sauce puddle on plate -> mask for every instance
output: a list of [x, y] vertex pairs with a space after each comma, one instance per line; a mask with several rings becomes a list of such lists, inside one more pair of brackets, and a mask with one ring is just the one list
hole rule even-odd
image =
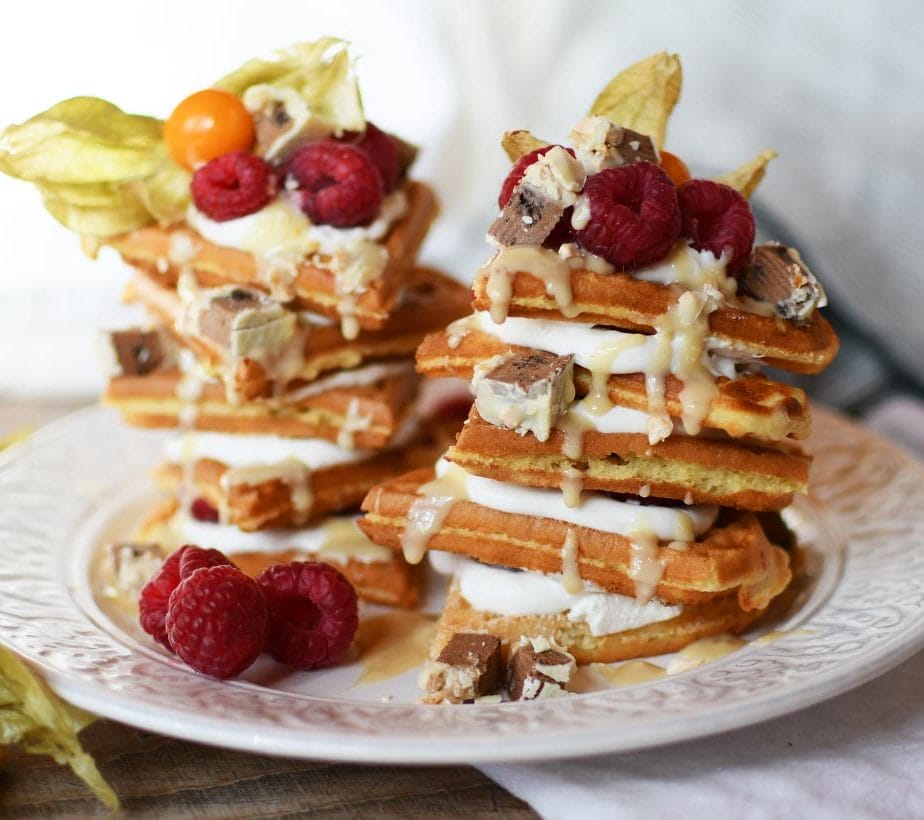
[[372, 617], [361, 622], [356, 635], [356, 641], [363, 670], [354, 686], [370, 684], [393, 678], [420, 665], [427, 659], [429, 647], [436, 630], [435, 616], [413, 611], [397, 611]]

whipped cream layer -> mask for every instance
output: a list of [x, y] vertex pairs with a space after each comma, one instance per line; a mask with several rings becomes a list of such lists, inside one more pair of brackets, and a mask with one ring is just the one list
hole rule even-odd
[[568, 620], [586, 623], [593, 636], [609, 635], [672, 619], [682, 614], [682, 606], [667, 605], [654, 600], [642, 603], [632, 597], [607, 592], [585, 581], [583, 591], [573, 594], [566, 591], [561, 577], [526, 571], [518, 571], [485, 565], [471, 559], [457, 557], [455, 561], [447, 562], [432, 552], [430, 559], [437, 572], [451, 571], [459, 580], [461, 596], [475, 609], [507, 616], [555, 615], [567, 612]]
[[463, 497], [482, 506], [504, 512], [534, 517], [538, 516], [628, 537], [642, 530], [653, 533], [659, 541], [689, 541], [705, 533], [714, 523], [718, 515], [718, 507], [710, 505], [693, 506], [681, 508], [623, 501], [603, 495], [583, 494], [579, 507], [568, 507], [560, 490], [518, 486], [467, 473], [460, 467], [441, 458], [436, 465], [436, 475], [441, 478], [451, 475], [453, 485], [464, 491]]
[[[508, 317], [500, 324], [495, 323], [487, 311], [476, 311], [472, 316], [462, 320], [469, 329], [475, 329], [492, 336], [507, 344], [543, 350], [558, 355], [574, 355], [574, 363], [592, 371], [619, 374], [646, 373], [652, 370], [660, 347], [659, 334], [647, 335], [596, 326], [581, 322], [519, 317]], [[734, 361], [703, 353], [703, 363], [712, 374], [735, 378]], [[686, 339], [678, 335], [671, 339], [672, 359], [681, 359], [685, 353]]]
[[414, 361], [388, 361], [365, 365], [354, 369], [335, 372], [329, 375], [323, 376], [297, 389], [289, 391], [285, 394], [285, 402], [295, 402], [334, 389], [368, 386], [394, 376], [409, 374], [414, 371]]
[[630, 408], [615, 405], [607, 411], [601, 414], [595, 413], [586, 398], [575, 402], [570, 406], [567, 413], [557, 424], [560, 429], [570, 424], [578, 424], [582, 428], [602, 433], [623, 434], [643, 434], [647, 432], [651, 417], [648, 413]]
[[229, 555], [244, 553], [258, 553], [269, 554], [295, 550], [342, 563], [351, 560], [367, 563], [391, 561], [394, 556], [391, 551], [370, 541], [355, 524], [356, 516], [333, 516], [313, 526], [295, 529], [271, 529], [247, 533], [232, 525], [198, 521], [185, 512], [177, 512], [170, 521], [170, 529], [179, 544], [195, 544], [204, 548], [216, 548]]
[[[168, 440], [164, 448], [165, 457], [170, 463], [183, 464], [202, 459], [214, 460], [232, 468], [259, 467], [293, 461], [313, 470], [341, 464], [358, 462], [373, 457], [379, 450], [343, 447], [321, 438], [301, 438], [272, 435], [204, 432], [185, 432]], [[389, 448], [404, 446], [413, 437], [419, 426], [419, 420], [411, 413], [401, 424], [389, 444]]]
[[300, 209], [292, 197], [283, 194], [258, 211], [245, 216], [220, 222], [211, 219], [191, 204], [186, 213], [187, 222], [202, 236], [214, 244], [249, 252], [257, 256], [288, 262], [296, 262], [306, 256], [316, 253], [334, 255], [345, 250], [355, 249], [360, 242], [379, 241], [387, 234], [393, 224], [405, 214], [408, 204], [405, 192], [399, 189], [384, 198], [378, 217], [366, 227], [338, 228], [326, 225], [314, 225]]

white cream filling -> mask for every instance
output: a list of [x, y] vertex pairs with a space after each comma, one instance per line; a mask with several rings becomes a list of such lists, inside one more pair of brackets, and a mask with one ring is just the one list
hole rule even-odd
[[229, 555], [241, 553], [275, 553], [293, 550], [344, 562], [350, 558], [366, 563], [392, 560], [393, 553], [387, 548], [379, 546], [370, 541], [355, 524], [356, 516], [333, 516], [315, 526], [293, 529], [274, 529], [246, 532], [232, 525], [199, 521], [184, 512], [177, 512], [170, 521], [170, 528], [180, 544], [195, 544], [204, 548], [217, 548]]
[[451, 473], [454, 484], [464, 488], [465, 498], [482, 506], [504, 512], [534, 517], [538, 516], [628, 537], [635, 531], [642, 529], [654, 533], [659, 541], [688, 541], [705, 533], [714, 523], [718, 515], [718, 507], [710, 505], [692, 506], [683, 508], [654, 505], [644, 505], [596, 494], [584, 494], [580, 505], [575, 507], [566, 506], [562, 493], [558, 490], [519, 486], [469, 474], [460, 467], [441, 458], [436, 464], [436, 475], [441, 478]]
[[517, 571], [484, 565], [470, 559], [464, 559], [456, 565], [455, 573], [459, 580], [461, 596], [475, 609], [507, 616], [552, 615], [567, 612], [568, 620], [585, 622], [593, 636], [613, 634], [668, 620], [681, 614], [682, 606], [668, 605], [652, 600], [642, 604], [633, 597], [607, 592], [585, 581], [582, 593], [570, 594], [565, 590], [560, 577], [527, 571]]
[[407, 197], [403, 190], [397, 190], [384, 198], [378, 217], [367, 226], [348, 228], [337, 228], [327, 225], [314, 225], [300, 209], [290, 196], [280, 195], [257, 212], [222, 222], [212, 220], [191, 204], [186, 213], [187, 222], [202, 236], [214, 244], [237, 249], [282, 262], [292, 262], [314, 253], [333, 254], [357, 247], [358, 243], [383, 239], [392, 225], [407, 211]]
[[[215, 460], [230, 468], [259, 467], [295, 461], [313, 471], [334, 465], [358, 462], [373, 457], [378, 450], [342, 447], [321, 438], [297, 438], [258, 434], [230, 434], [210, 432], [187, 432], [168, 440], [165, 446], [165, 457], [169, 462], [181, 464], [203, 459]], [[389, 445], [394, 448], [409, 441], [420, 423], [415, 417], [409, 416], [402, 423]]]
[[[580, 400], [572, 404], [564, 418], [565, 423], [569, 421], [577, 422], [581, 429], [592, 430], [602, 433], [621, 434], [646, 434], [651, 416], [645, 412], [616, 405], [602, 414], [595, 414], [588, 407], [585, 400]], [[562, 421], [557, 426], [562, 427]]]
[[[593, 326], [587, 323], [519, 317], [508, 317], [500, 324], [495, 323], [487, 311], [476, 311], [470, 319], [468, 327], [492, 336], [507, 344], [538, 349], [560, 355], [573, 355], [575, 364], [599, 372], [601, 362], [605, 365], [604, 371], [610, 374], [629, 374], [649, 371], [658, 352], [660, 334], [646, 335]], [[713, 374], [735, 378], [734, 362], [705, 353], [703, 361]], [[678, 333], [671, 341], [673, 357], [679, 359], [684, 351], [684, 337]]]
[[370, 364], [352, 370], [340, 371], [320, 378], [300, 388], [287, 392], [285, 396], [285, 402], [296, 402], [327, 391], [339, 388], [349, 388], [371, 385], [390, 377], [412, 373], [414, 369], [414, 363], [405, 361], [395, 361]]

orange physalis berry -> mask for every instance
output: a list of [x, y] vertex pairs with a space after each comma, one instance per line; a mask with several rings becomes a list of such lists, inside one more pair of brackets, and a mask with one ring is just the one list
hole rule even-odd
[[686, 164], [675, 155], [662, 149], [660, 152], [660, 163], [662, 167], [667, 173], [678, 188], [691, 179], [691, 174]]
[[255, 133], [253, 120], [240, 98], [228, 92], [216, 89], [208, 89], [191, 94], [176, 107], [164, 125], [164, 139], [171, 156], [180, 164], [190, 170], [194, 170], [205, 163], [225, 154], [240, 151], [249, 151], [254, 143]]

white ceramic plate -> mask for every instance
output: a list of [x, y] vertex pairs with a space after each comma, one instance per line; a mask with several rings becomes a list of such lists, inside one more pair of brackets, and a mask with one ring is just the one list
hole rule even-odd
[[0, 457], [0, 640], [35, 664], [64, 698], [93, 712], [138, 727], [186, 739], [268, 754], [349, 761], [437, 763], [544, 759], [641, 748], [703, 736], [765, 720], [827, 699], [888, 670], [924, 645], [924, 469], [896, 449], [839, 417], [816, 410], [811, 448], [815, 455], [812, 498], [796, 504], [791, 521], [808, 546], [814, 569], [811, 582], [773, 629], [786, 633], [773, 642], [755, 643], [695, 670], [641, 684], [592, 692], [545, 702], [426, 707], [414, 704], [414, 673], [370, 686], [355, 688], [356, 665], [313, 673], [285, 673], [269, 661], [258, 662], [244, 681], [218, 682], [199, 676], [146, 641], [129, 620], [107, 615], [96, 603], [89, 579], [90, 557], [101, 542], [127, 533], [150, 496], [148, 473], [159, 449], [160, 435], [125, 428], [110, 412], [92, 408], [53, 424]]

